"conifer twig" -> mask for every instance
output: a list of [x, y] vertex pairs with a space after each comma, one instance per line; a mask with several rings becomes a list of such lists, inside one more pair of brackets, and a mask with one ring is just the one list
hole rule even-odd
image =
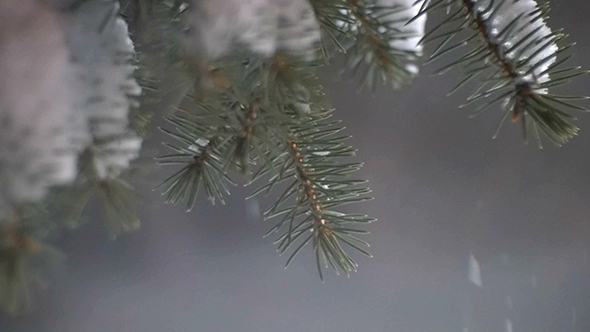
[[[527, 128], [532, 127], [539, 145], [542, 146], [537, 132], [542, 132], [553, 142], [558, 145], [564, 144], [580, 130], [570, 122], [574, 118], [561, 109], [588, 110], [569, 101], [586, 97], [559, 96], [548, 93], [548, 88], [568, 83], [573, 78], [588, 73], [578, 67], [560, 68], [571, 56], [556, 61], [557, 57], [573, 45], [559, 46], [566, 36], [559, 30], [551, 31], [546, 24], [548, 6], [544, 4], [539, 5], [533, 0], [523, 0], [515, 3], [505, 0], [482, 2], [471, 0], [440, 0], [430, 2], [422, 1], [422, 7], [416, 18], [430, 11], [451, 8], [446, 19], [425, 35], [424, 42], [442, 40], [431, 56], [430, 62], [471, 44], [476, 44], [473, 48], [448, 65], [440, 69], [437, 73], [442, 74], [455, 67], [464, 66], [463, 79], [452, 89], [451, 93], [480, 77], [480, 81], [463, 106], [479, 100], [482, 104], [473, 115], [479, 114], [498, 102], [504, 102], [504, 115], [494, 137], [507, 116], [511, 113], [513, 122], [521, 121], [524, 136], [527, 137]], [[466, 37], [461, 37], [467, 26], [470, 32]]]

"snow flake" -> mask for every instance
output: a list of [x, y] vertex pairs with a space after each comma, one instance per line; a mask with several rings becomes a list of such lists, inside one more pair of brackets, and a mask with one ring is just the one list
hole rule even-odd
[[481, 272], [479, 264], [475, 257], [471, 252], [469, 255], [469, 263], [468, 280], [472, 283], [478, 287], [482, 287], [482, 283]]

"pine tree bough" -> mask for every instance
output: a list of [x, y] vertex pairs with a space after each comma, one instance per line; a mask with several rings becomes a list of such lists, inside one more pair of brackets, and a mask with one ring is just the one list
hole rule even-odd
[[115, 3], [95, 0], [86, 2], [76, 7], [74, 11], [65, 14], [66, 38], [71, 50], [71, 59], [77, 80], [73, 80], [78, 97], [77, 108], [86, 114], [91, 143], [90, 148], [96, 173], [99, 178], [116, 177], [129, 166], [129, 161], [137, 157], [141, 146], [141, 140], [129, 127], [129, 110], [134, 99], [141, 95], [141, 89], [133, 77], [135, 67], [129, 63], [134, 55], [134, 48], [128, 33], [127, 25], [118, 15], [118, 7]]
[[280, 51], [296, 55], [309, 57], [313, 55], [314, 49], [320, 41], [319, 25], [310, 4], [307, 0], [229, 0], [225, 1], [207, 0], [196, 0], [194, 4], [191, 20], [193, 33], [187, 37], [186, 42], [190, 50], [194, 53], [201, 53], [200, 49], [204, 48], [207, 57], [214, 59], [227, 55], [239, 45], [253, 53], [268, 57]]
[[[152, 92], [157, 103], [172, 100], [173, 114], [166, 114], [167, 125], [160, 129], [176, 142], [163, 144], [173, 152], [157, 158], [159, 165], [178, 168], [161, 185], [168, 204], [186, 203], [187, 212], [193, 209], [201, 191], [211, 203], [222, 202], [235, 183], [232, 177], [242, 175], [249, 185], [260, 184], [248, 198], [261, 194], [272, 195], [274, 200], [262, 215], [274, 223], [266, 235], [278, 233], [275, 243], [280, 254], [290, 251], [286, 266], [309, 245], [313, 248], [321, 279], [324, 266], [348, 274], [358, 268], [348, 248], [368, 256], [368, 243], [357, 236], [368, 233], [363, 227], [375, 220], [363, 214], [340, 212], [340, 206], [372, 199], [364, 181], [350, 177], [361, 168], [338, 120], [333, 120], [333, 110], [325, 108], [324, 92], [315, 71], [343, 53], [345, 67], [361, 78], [361, 87], [375, 89], [380, 83], [397, 88], [408, 83], [419, 73], [418, 62], [426, 44], [439, 41], [428, 62], [455, 56], [436, 73], [441, 74], [461, 65], [464, 75], [451, 92], [471, 82], [476, 87], [463, 106], [481, 101], [475, 115], [498, 103], [503, 103], [503, 118], [522, 123], [524, 136], [531, 128], [540, 145], [540, 131], [559, 146], [579, 132], [566, 110], [588, 110], [573, 102], [587, 97], [553, 95], [550, 90], [586, 72], [578, 67], [561, 67], [571, 56], [562, 56], [571, 45], [561, 46], [566, 35], [547, 26], [549, 5], [529, 0], [127, 0], [0, 0], [0, 235], [0, 306], [13, 314], [28, 307], [32, 284], [41, 283], [40, 273], [60, 261], [61, 254], [42, 242], [42, 237], [68, 225], [78, 225], [87, 202], [96, 197], [102, 203], [108, 232], [111, 237], [139, 228], [139, 220], [130, 201], [136, 191], [124, 178], [143, 143], [135, 128], [144, 135], [153, 116], [146, 106], [146, 91]], [[426, 16], [437, 19], [439, 10], [443, 19], [430, 30], [425, 32]], [[143, 48], [137, 55], [131, 36]], [[119, 2], [128, 10], [121, 16]]]
[[[23, 237], [25, 223], [17, 212], [32, 203], [41, 203], [52, 186], [74, 186], [74, 180], [80, 177], [78, 166], [83, 150], [89, 151], [93, 156], [92, 174], [96, 175], [99, 183], [112, 182], [138, 154], [142, 142], [128, 127], [129, 108], [142, 91], [133, 78], [135, 69], [130, 62], [135, 53], [126, 24], [118, 15], [118, 3], [112, 1], [92, 0], [72, 6], [66, 6], [66, 1], [8, 0], [0, 2], [0, 70], [3, 80], [0, 84], [0, 219], [4, 234], [17, 234], [17, 238], [31, 239], [26, 243], [37, 243], [33, 234]], [[0, 303], [10, 311], [25, 310], [30, 302], [29, 284], [36, 282], [34, 269], [42, 267], [39, 260], [47, 250], [34, 251], [13, 241], [14, 236], [2, 235], [2, 257], [0, 283]], [[125, 204], [121, 197], [117, 197], [117, 204]], [[39, 242], [38, 247], [49, 248]]]
[[[367, 198], [362, 196], [370, 192], [367, 188], [351, 189], [347, 197], [340, 195], [332, 195], [330, 190], [336, 187], [332, 179], [328, 179], [322, 175], [329, 173], [324, 170], [331, 168], [335, 171], [339, 168], [347, 171], [341, 172], [333, 172], [337, 174], [358, 170], [360, 164], [341, 165], [326, 163], [319, 167], [313, 162], [314, 157], [319, 157], [323, 162], [334, 150], [328, 149], [317, 151], [312, 151], [307, 157], [296, 142], [289, 140], [286, 144], [290, 154], [294, 160], [296, 177], [298, 185], [281, 196], [286, 198], [292, 195], [299, 194], [298, 201], [296, 206], [300, 209], [308, 210], [307, 216], [299, 224], [294, 226], [295, 218], [300, 212], [294, 207], [278, 225], [277, 231], [285, 221], [289, 221], [289, 230], [274, 243], [279, 243], [279, 251], [284, 252], [299, 237], [310, 231], [310, 235], [305, 238], [287, 261], [287, 267], [300, 249], [312, 239], [316, 251], [319, 275], [323, 278], [319, 257], [321, 257], [326, 265], [331, 265], [337, 272], [339, 268], [347, 274], [356, 270], [358, 264], [345, 252], [340, 243], [342, 241], [370, 257], [370, 254], [358, 245], [369, 245], [352, 234], [364, 234], [368, 232], [357, 229], [341, 227], [348, 223], [355, 224], [352, 220], [343, 221], [347, 215], [330, 210], [329, 207], [347, 203], [348, 199], [351, 203], [360, 198], [360, 201]], [[275, 208], [264, 213], [268, 217], [275, 213]], [[366, 218], [365, 223], [373, 220]], [[304, 208], [306, 203], [310, 208]], [[306, 145], [302, 143], [304, 150]]]
[[[512, 81], [513, 85], [517, 86], [517, 100], [513, 109], [513, 121], [517, 121], [524, 110], [518, 106], [529, 95], [536, 93], [547, 94], [547, 89], [538, 89], [541, 84], [550, 80], [547, 70], [556, 60], [557, 45], [555, 43], [557, 36], [552, 35], [551, 31], [542, 20], [543, 12], [537, 10], [535, 1], [519, 1], [509, 8], [501, 3], [497, 7], [493, 8], [493, 2], [485, 3], [480, 3], [469, 0], [463, 0], [466, 11], [473, 14], [475, 25], [483, 37], [491, 54], [504, 72]], [[519, 67], [519, 62], [527, 61], [532, 68], [525, 71]], [[529, 42], [519, 36], [531, 36]], [[511, 35], [510, 30], [517, 31], [519, 35]], [[536, 15], [528, 23], [527, 19], [532, 15]], [[522, 19], [523, 23], [516, 21]], [[515, 58], [518, 53], [520, 58]], [[490, 18], [493, 14], [495, 18]]]
[[141, 90], [133, 78], [134, 67], [128, 64], [134, 52], [125, 23], [117, 15], [118, 6], [114, 2], [90, 1], [63, 15], [43, 2], [31, 0], [26, 2], [4, 1], [0, 10], [3, 24], [1, 72], [6, 79], [0, 89], [0, 117], [2, 121], [0, 176], [3, 189], [0, 193], [0, 201], [17, 202], [33, 202], [42, 199], [49, 186], [71, 183], [77, 174], [76, 165], [78, 156], [83, 149], [89, 148], [95, 152], [95, 166], [99, 177], [116, 176], [138, 153], [142, 141], [127, 129], [130, 98], [140, 95]]
[[418, 13], [419, 6], [413, 6], [414, 0], [347, 0], [335, 8], [328, 7], [321, 1], [316, 1], [321, 4], [316, 10], [321, 13], [331, 9], [327, 14], [332, 20], [324, 24], [326, 31], [335, 30], [341, 37], [335, 39], [347, 56], [347, 65], [355, 75], [362, 75], [361, 87], [373, 89], [380, 83], [398, 88], [404, 83], [408, 83], [417, 75], [419, 70], [416, 63], [422, 54], [422, 46], [419, 42], [424, 34], [426, 19], [426, 14], [407, 25], [408, 21]]
[[[494, 138], [507, 116], [511, 113], [513, 122], [521, 121], [525, 138], [529, 127], [533, 129], [537, 142], [541, 147], [540, 130], [554, 143], [561, 145], [577, 134], [578, 128], [571, 123], [572, 117], [560, 109], [564, 107], [584, 111], [588, 110], [584, 107], [573, 104], [569, 100], [586, 99], [585, 97], [549, 95], [548, 88], [568, 83], [571, 78], [587, 73], [578, 67], [558, 69], [570, 57], [557, 61], [557, 56], [572, 45], [561, 47], [557, 45], [566, 37], [559, 31], [554, 32], [546, 25], [548, 5], [539, 6], [534, 0], [478, 0], [439, 0], [430, 2], [424, 0], [417, 18], [429, 11], [452, 8], [444, 21], [425, 35], [424, 42], [442, 39], [430, 60], [437, 59], [469, 44], [475, 40], [479, 40], [475, 47], [457, 60], [439, 70], [441, 74], [456, 66], [463, 65], [465, 69], [463, 77], [452, 92], [491, 70], [490, 75], [482, 79], [464, 105], [475, 101], [488, 100], [476, 111], [475, 115], [480, 113], [497, 102], [503, 101], [505, 112]], [[454, 37], [461, 35], [462, 30], [468, 26], [475, 33], [453, 44]]]
[[360, 252], [369, 255], [363, 247], [366, 243], [353, 235], [367, 232], [350, 226], [368, 223], [373, 220], [363, 215], [350, 215], [334, 211], [337, 206], [368, 200], [369, 189], [362, 187], [364, 181], [348, 179], [348, 174], [361, 168], [359, 163], [340, 163], [338, 159], [354, 156], [354, 149], [341, 143], [349, 136], [335, 136], [343, 129], [337, 126], [340, 121], [328, 121], [332, 112], [312, 102], [322, 95], [321, 89], [314, 87], [317, 80], [300, 68], [294, 67], [292, 58], [280, 54], [268, 60], [224, 68], [224, 72], [238, 71], [233, 75], [228, 75], [233, 89], [208, 94], [206, 103], [193, 97], [191, 103], [169, 120], [175, 126], [175, 130], [161, 129], [182, 144], [168, 145], [175, 153], [160, 158], [162, 165], [185, 165], [163, 183], [169, 202], [174, 203], [185, 200], [189, 211], [192, 207], [200, 189], [204, 186], [207, 197], [213, 201], [220, 198], [226, 182], [233, 183], [223, 171], [236, 168], [248, 175], [251, 183], [257, 183], [268, 177], [268, 183], [255, 191], [250, 197], [263, 193], [269, 194], [275, 188], [287, 187], [264, 213], [265, 219], [278, 220], [266, 235], [282, 231], [276, 242], [280, 253], [294, 247], [286, 265], [311, 241], [317, 253], [319, 267], [322, 260], [336, 269], [349, 273], [356, 270], [356, 264], [342, 247], [341, 242]]
[[59, 23], [58, 13], [50, 7], [35, 0], [20, 1], [8, 0], [0, 2], [0, 74], [2, 78], [0, 85], [0, 204], [0, 217], [6, 217], [7, 204], [40, 200], [46, 193], [49, 186], [71, 182], [76, 175], [76, 161], [79, 148], [73, 140], [75, 136], [68, 124], [79, 122], [79, 117], [71, 101], [72, 97], [68, 89], [63, 88], [71, 79], [68, 63], [68, 50], [63, 41], [64, 36]]
[[0, 230], [0, 308], [11, 314], [17, 314], [27, 309], [31, 306], [34, 291], [32, 285], [46, 288], [47, 276], [51, 274], [51, 270], [65, 259], [62, 252], [37, 240], [34, 235], [19, 228], [17, 224], [10, 222]]

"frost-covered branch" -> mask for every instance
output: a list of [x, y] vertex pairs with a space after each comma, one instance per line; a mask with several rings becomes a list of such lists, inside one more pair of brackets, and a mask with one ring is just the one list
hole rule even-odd
[[[555, 143], [559, 145], [566, 142], [577, 133], [578, 128], [571, 123], [572, 117], [561, 109], [568, 108], [585, 111], [585, 108], [571, 103], [570, 100], [586, 98], [582, 97], [549, 95], [548, 88], [568, 83], [571, 78], [586, 73], [577, 67], [563, 69], [559, 68], [569, 57], [558, 61], [557, 56], [572, 45], [560, 47], [559, 43], [566, 37], [559, 31], [553, 31], [546, 25], [548, 6], [540, 6], [533, 0], [508, 1], [474, 0], [440, 0], [431, 2], [423, 2], [421, 10], [417, 17], [429, 11], [440, 9], [452, 8], [446, 19], [429, 32], [424, 38], [426, 42], [442, 40], [430, 59], [437, 59], [477, 40], [479, 41], [470, 51], [441, 69], [438, 73], [443, 73], [456, 66], [463, 65], [465, 69], [463, 78], [452, 91], [454, 91], [488, 72], [489, 76], [482, 78], [466, 103], [486, 100], [476, 113], [478, 114], [497, 102], [503, 101], [505, 110], [501, 124], [510, 113], [514, 122], [521, 120], [524, 135], [531, 126], [540, 145], [539, 131], [543, 132]], [[454, 41], [455, 37], [460, 36], [466, 25], [473, 33]]]

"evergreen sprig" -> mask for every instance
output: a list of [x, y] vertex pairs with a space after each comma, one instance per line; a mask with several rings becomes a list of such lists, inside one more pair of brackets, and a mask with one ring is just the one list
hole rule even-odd
[[352, 41], [346, 43], [347, 59], [347, 66], [352, 70], [354, 74], [362, 78], [361, 88], [373, 89], [379, 84], [390, 85], [396, 89], [408, 83], [417, 75], [418, 67], [414, 64], [421, 56], [421, 52], [417, 48], [409, 49], [396, 48], [396, 42], [403, 41], [417, 36], [417, 32], [403, 28], [412, 17], [406, 13], [408, 9], [405, 5], [384, 6], [377, 0], [348, 0], [351, 14], [356, 19], [353, 24], [348, 23], [343, 25], [347, 35], [351, 37]]
[[417, 75], [418, 67], [414, 64], [421, 56], [421, 48], [417, 45], [404, 45], [405, 41], [420, 36], [419, 32], [405, 25], [412, 17], [409, 10], [411, 6], [405, 6], [403, 0], [396, 4], [384, 4], [382, 0], [318, 0], [312, 1], [318, 18], [322, 24], [324, 35], [329, 36], [324, 43], [324, 54], [329, 54], [328, 40], [339, 50], [346, 54], [346, 67], [352, 71], [352, 75], [361, 78], [360, 88], [375, 89], [379, 84], [388, 85], [397, 88], [410, 82]]
[[309, 64], [303, 66], [296, 60], [279, 54], [269, 60], [253, 59], [220, 69], [230, 83], [229, 88], [217, 93], [208, 93], [203, 101], [196, 96], [190, 98], [190, 106], [180, 109], [168, 120], [175, 126], [175, 130], [161, 129], [181, 144], [167, 144], [175, 153], [159, 158], [162, 164], [181, 164], [182, 168], [162, 183], [169, 202], [174, 203], [185, 200], [189, 211], [194, 204], [200, 187], [204, 187], [210, 200], [215, 201], [232, 181], [227, 174], [233, 168], [237, 168], [254, 184], [267, 179], [268, 183], [254, 192], [250, 197], [263, 192], [269, 193], [273, 188], [282, 186], [285, 181], [293, 180], [265, 213], [265, 219], [281, 218], [269, 232], [284, 231], [277, 241], [281, 253], [297, 245], [288, 259], [287, 266], [308, 242], [313, 241], [319, 267], [322, 261], [348, 274], [356, 269], [356, 264], [343, 248], [342, 242], [368, 255], [362, 247], [367, 243], [354, 236], [366, 232], [355, 227], [374, 220], [366, 216], [344, 214], [335, 210], [342, 205], [367, 200], [370, 190], [361, 185], [366, 181], [349, 179], [348, 174], [359, 169], [362, 164], [339, 161], [344, 157], [352, 157], [356, 151], [342, 142], [349, 136], [342, 135], [339, 121], [330, 120], [332, 112], [321, 105], [323, 92]]
[[161, 185], [169, 203], [176, 204], [182, 200], [187, 200], [187, 210], [191, 210], [197, 197], [199, 189], [203, 186], [209, 200], [214, 203], [217, 199], [223, 203], [223, 193], [229, 194], [228, 184], [236, 185], [226, 173], [235, 167], [248, 177], [250, 173], [250, 166], [256, 163], [255, 158], [270, 162], [269, 149], [275, 148], [277, 136], [283, 136], [281, 124], [289, 118], [284, 111], [303, 100], [308, 100], [311, 93], [316, 90], [317, 81], [308, 71], [286, 70], [285, 57], [279, 54], [269, 61], [258, 59], [239, 61], [231, 61], [212, 70], [215, 80], [222, 83], [213, 90], [203, 90], [199, 85], [195, 89], [196, 95], [188, 97], [185, 102], [187, 107], [178, 108], [173, 116], [168, 118], [174, 129], [160, 128], [167, 134], [177, 140], [181, 144], [164, 144], [175, 152], [158, 158], [160, 165], [184, 165], [181, 169], [165, 180]]
[[[212, 203], [224, 201], [237, 172], [250, 184], [259, 186], [249, 197], [264, 194], [275, 197], [263, 217], [275, 222], [266, 235], [279, 234], [275, 242], [281, 254], [288, 252], [287, 267], [308, 244], [312, 245], [321, 279], [324, 265], [348, 275], [358, 267], [347, 251], [351, 248], [369, 256], [368, 243], [356, 236], [366, 234], [363, 225], [375, 221], [364, 214], [347, 213], [340, 207], [369, 200], [370, 191], [363, 181], [351, 177], [363, 164], [354, 161], [355, 150], [347, 144], [342, 125], [325, 104], [323, 89], [316, 76], [316, 69], [333, 58], [335, 49], [345, 53], [347, 67], [361, 80], [361, 88], [373, 89], [380, 84], [398, 87], [411, 81], [418, 71], [416, 64], [423, 47], [414, 42], [422, 36], [421, 43], [438, 43], [429, 61], [439, 60], [459, 50], [465, 51], [436, 72], [441, 74], [462, 66], [463, 76], [451, 92], [471, 83], [476, 87], [463, 105], [481, 103], [475, 115], [503, 102], [502, 124], [509, 117], [521, 123], [525, 137], [530, 130], [540, 144], [540, 131], [560, 146], [578, 132], [569, 110], [588, 111], [574, 102], [587, 97], [556, 95], [548, 90], [565, 85], [587, 71], [565, 65], [572, 55], [564, 55], [572, 46], [563, 43], [566, 37], [561, 30], [551, 31], [546, 25], [550, 5], [530, 0], [416, 0], [412, 8], [410, 0], [312, 0], [300, 2], [298, 7], [307, 19], [300, 27], [296, 19], [303, 17], [272, 3], [237, 1], [234, 8], [224, 7], [213, 0], [199, 7], [195, 1], [171, 0], [127, 0], [115, 1], [50, 1], [42, 5], [63, 17], [72, 63], [80, 72], [85, 92], [83, 106], [105, 105], [87, 120], [92, 136], [76, 153], [81, 152], [76, 182], [65, 188], [53, 188], [45, 203], [16, 200], [3, 201], [0, 223], [0, 306], [13, 313], [28, 307], [31, 285], [40, 282], [47, 269], [62, 256], [40, 241], [59, 226], [77, 226], [87, 203], [94, 199], [102, 204], [107, 229], [111, 238], [140, 226], [131, 201], [138, 194], [122, 176], [135, 168], [127, 169], [130, 160], [136, 158], [141, 144], [136, 132], [146, 137], [156, 106], [172, 103], [174, 113], [165, 113], [169, 125], [160, 129], [176, 142], [163, 144], [173, 152], [157, 158], [160, 165], [180, 167], [161, 184], [168, 203], [186, 202], [186, 210], [192, 210], [201, 190]], [[424, 15], [446, 10], [445, 19], [423, 36]], [[308, 9], [310, 3], [323, 32], [323, 59], [312, 60], [319, 29]], [[219, 15], [210, 22], [223, 22], [213, 29], [195, 23], [209, 15]], [[242, 22], [225, 31], [223, 24], [241, 14]], [[274, 23], [285, 33], [268, 38]], [[118, 2], [130, 29], [118, 18]], [[209, 52], [217, 41], [222, 51]], [[95, 58], [103, 48], [113, 52]], [[295, 57], [299, 48], [307, 50], [300, 58]], [[125, 72], [118, 80], [104, 80]], [[115, 92], [124, 92], [109, 102]], [[202, 44], [206, 36], [212, 45]], [[253, 47], [261, 41], [264, 49]]]
[[131, 36], [137, 48], [135, 77], [142, 90], [142, 94], [139, 101], [140, 107], [134, 107], [130, 109], [129, 121], [132, 128], [144, 138], [148, 136], [149, 126], [155, 116], [154, 110], [160, 107], [164, 99], [170, 98], [170, 94], [183, 94], [186, 88], [194, 78], [189, 67], [182, 61], [187, 58], [182, 48], [180, 37], [187, 28], [186, 23], [182, 19], [187, 7], [184, 1], [127, 1], [135, 5], [122, 6], [123, 16], [129, 25]]
[[40, 228], [29, 228], [20, 224], [28, 221], [19, 219], [6, 222], [0, 229], [0, 308], [13, 315], [17, 315], [29, 310], [32, 304], [35, 291], [39, 288], [45, 288], [54, 271], [64, 259], [64, 253], [38, 240], [33, 233]]
[[341, 43], [342, 39], [347, 36], [347, 32], [343, 24], [355, 24], [355, 19], [349, 15], [350, 11], [350, 5], [348, 0], [313, 0], [311, 2], [316, 16], [320, 24], [323, 33], [322, 42], [322, 47], [323, 55], [328, 60], [331, 56], [333, 45], [339, 51], [345, 53], [347, 48]]
[[[166, 186], [164, 193], [167, 197], [166, 202], [176, 204], [183, 200], [187, 201], [186, 211], [191, 211], [194, 205], [201, 187], [205, 190], [207, 197], [213, 204], [217, 201], [224, 203], [223, 196], [230, 193], [227, 184], [235, 184], [225, 172], [231, 145], [237, 141], [231, 136], [225, 135], [223, 127], [210, 127], [203, 120], [208, 117], [191, 116], [187, 111], [187, 115], [177, 114], [167, 120], [176, 127], [176, 132], [162, 128], [163, 131], [180, 142], [181, 144], [163, 143], [175, 153], [158, 157], [159, 165], [182, 165], [183, 167], [165, 180], [160, 186]], [[210, 114], [206, 106], [202, 104], [201, 109]], [[213, 121], [217, 120], [216, 115], [212, 115], [213, 119], [208, 118]]]
[[110, 238], [114, 239], [123, 233], [135, 230], [140, 227], [140, 220], [133, 206], [134, 202], [142, 200], [141, 196], [127, 178], [133, 172], [135, 165], [117, 177], [99, 178], [93, 166], [92, 153], [89, 149], [80, 158], [80, 171], [74, 183], [68, 186], [56, 188], [46, 200], [47, 209], [61, 224], [71, 228], [79, 227], [84, 221], [83, 214], [90, 202], [97, 201], [102, 209], [105, 229]]
[[572, 55], [562, 56], [573, 44], [561, 45], [566, 36], [561, 30], [551, 31], [546, 27], [548, 4], [537, 5], [535, 9], [519, 13], [499, 30], [494, 25], [494, 21], [504, 12], [512, 10], [520, 4], [504, 0], [490, 1], [486, 2], [471, 0], [438, 0], [436, 1], [416, 1], [422, 6], [415, 19], [427, 13], [446, 10], [447, 14], [446, 18], [427, 33], [422, 41], [426, 43], [440, 41], [430, 58], [430, 62], [438, 59], [460, 49], [466, 49], [465, 53], [438, 70], [437, 74], [443, 74], [456, 67], [463, 67], [462, 77], [453, 89], [451, 93], [468, 84], [474, 84], [476, 87], [461, 108], [477, 101], [481, 104], [472, 116], [479, 114], [498, 102], [503, 102], [504, 114], [493, 137], [496, 137], [503, 123], [511, 113], [513, 122], [521, 121], [524, 138], [528, 137], [527, 132], [532, 129], [536, 140], [541, 148], [540, 132], [544, 133], [554, 144], [561, 145], [577, 134], [579, 129], [571, 121], [575, 119], [565, 110], [589, 111], [571, 101], [588, 99], [584, 96], [572, 96], [549, 94], [548, 89], [567, 84], [574, 78], [589, 72], [578, 67], [562, 67]]
[[[360, 169], [362, 163], [348, 162], [341, 162], [341, 158], [354, 157], [355, 150], [343, 142], [350, 137], [339, 133], [344, 129], [339, 125], [340, 121], [331, 120], [331, 110], [320, 109], [308, 115], [305, 121], [297, 120], [289, 129], [289, 137], [282, 141], [281, 158], [275, 161], [274, 165], [267, 165], [260, 170], [259, 174], [268, 173], [272, 174], [266, 184], [254, 192], [249, 198], [264, 192], [268, 195], [274, 187], [281, 186], [286, 187], [279, 197], [264, 213], [265, 219], [274, 219], [278, 220], [266, 235], [283, 230], [275, 242], [281, 254], [294, 247], [287, 261], [286, 266], [290, 264], [295, 256], [311, 241], [315, 250], [319, 275], [323, 279], [321, 264], [330, 265], [336, 272], [340, 270], [347, 274], [356, 270], [357, 264], [346, 252], [342, 246], [344, 243], [366, 255], [371, 256], [363, 247], [369, 244], [355, 235], [369, 233], [356, 227], [375, 220], [363, 215], [342, 213], [335, 210], [340, 206], [369, 200], [370, 190], [362, 185], [367, 181], [350, 179], [349, 174]], [[272, 167], [279, 172], [270, 172]]]

